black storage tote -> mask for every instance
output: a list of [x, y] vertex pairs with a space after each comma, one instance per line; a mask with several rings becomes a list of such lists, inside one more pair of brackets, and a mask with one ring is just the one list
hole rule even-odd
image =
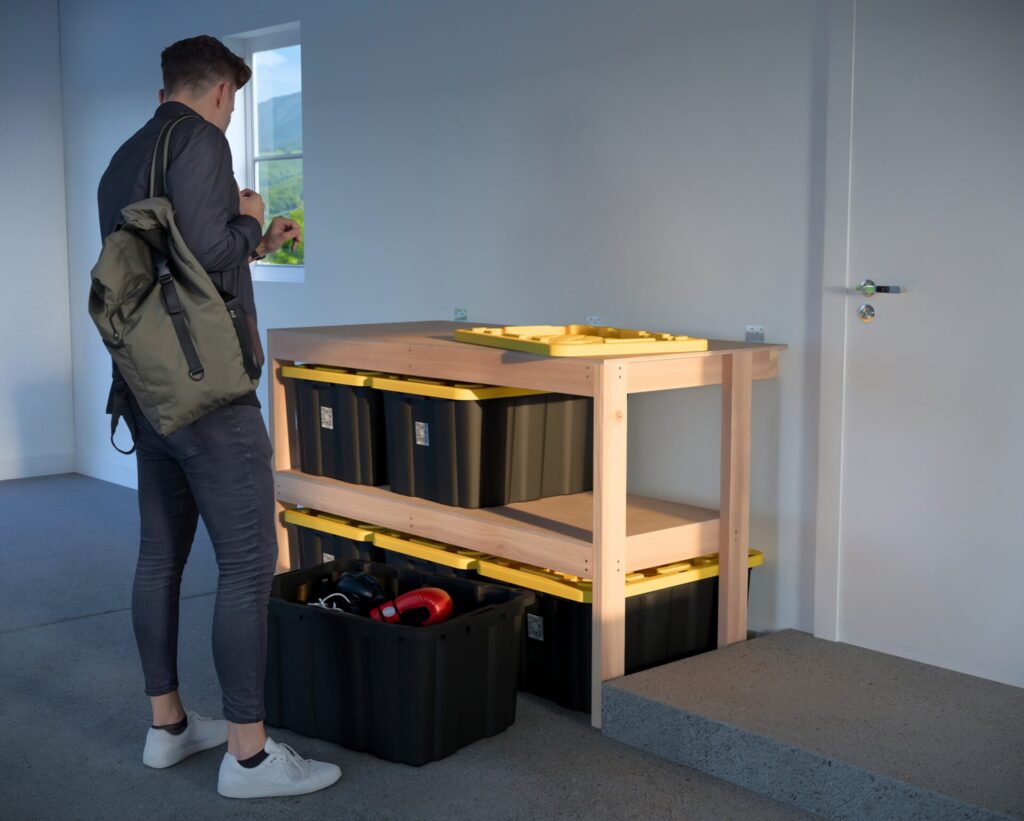
[[[397, 570], [382, 564], [338, 561], [274, 577], [269, 609], [268, 654], [266, 685], [266, 723], [373, 754], [385, 760], [417, 766], [443, 758], [474, 741], [500, 733], [514, 722], [524, 611], [534, 594], [506, 586]], [[454, 614], [448, 621], [426, 627], [405, 626], [307, 605], [332, 592], [336, 581], [345, 570], [369, 571], [392, 596], [425, 586], [440, 587], [453, 596]]]
[[[478, 574], [536, 592], [536, 601], [528, 608], [519, 689], [548, 698], [569, 709], [590, 712], [591, 703], [592, 581], [493, 557], [478, 561]], [[718, 602], [718, 554], [710, 555], [626, 575], [625, 675], [713, 649], [717, 646]], [[764, 563], [763, 553], [752, 549], [749, 553], [749, 569]]]
[[373, 373], [315, 366], [286, 366], [281, 369], [282, 378], [294, 380], [296, 407], [288, 411], [297, 421], [299, 453], [291, 455], [301, 471], [312, 475], [325, 476], [357, 484], [377, 486], [388, 484], [383, 404], [380, 393], [371, 387]]
[[510, 388], [458, 384], [399, 377], [374, 377], [371, 384], [383, 393], [388, 444], [388, 466], [391, 491], [465, 508], [488, 507], [586, 491], [592, 488], [593, 399]]

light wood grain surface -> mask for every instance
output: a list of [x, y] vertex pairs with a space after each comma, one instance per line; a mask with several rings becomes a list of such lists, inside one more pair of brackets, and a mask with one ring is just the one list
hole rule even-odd
[[748, 550], [752, 393], [752, 357], [748, 352], [726, 356], [723, 363], [723, 392], [722, 401], [720, 498], [721, 508], [719, 535], [719, 598], [718, 647], [747, 639], [747, 624]]
[[610, 356], [587, 358], [556, 358], [502, 350], [454, 341], [454, 330], [461, 327], [478, 327], [477, 323], [421, 322], [413, 323], [273, 329], [275, 355], [282, 360], [339, 366], [494, 385], [495, 372], [502, 372], [503, 385], [593, 397], [597, 366], [610, 360], [625, 366], [629, 393], [721, 383], [721, 355], [734, 351], [753, 351], [757, 353], [757, 379], [774, 378], [778, 352], [786, 346], [711, 340], [708, 351], [636, 356]]

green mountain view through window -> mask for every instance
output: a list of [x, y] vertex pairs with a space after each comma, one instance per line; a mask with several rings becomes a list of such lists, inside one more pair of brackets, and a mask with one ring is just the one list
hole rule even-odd
[[[304, 230], [303, 163], [301, 159], [257, 162], [257, 186], [266, 204], [266, 228], [274, 216], [285, 216], [295, 220]], [[301, 91], [272, 98], [259, 103], [257, 146], [273, 146], [270, 150], [261, 150], [261, 156], [302, 152]], [[304, 244], [299, 244], [293, 250], [286, 246], [265, 259], [266, 263], [300, 265], [304, 264]]]

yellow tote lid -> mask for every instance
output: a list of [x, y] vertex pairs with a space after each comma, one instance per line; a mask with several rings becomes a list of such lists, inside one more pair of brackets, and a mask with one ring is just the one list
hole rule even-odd
[[566, 357], [587, 357], [613, 355], [629, 355], [707, 351], [708, 339], [687, 336], [591, 325], [536, 325], [526, 326], [483, 327], [457, 330], [454, 337], [458, 341], [542, 355]]
[[[524, 564], [503, 558], [488, 557], [479, 561], [478, 571], [481, 575], [581, 603], [592, 603], [593, 581], [560, 572]], [[718, 576], [718, 554], [708, 554], [693, 559], [626, 574], [626, 598], [655, 591]], [[748, 553], [748, 567], [752, 568], [764, 564], [763, 552], [751, 549]]]
[[478, 560], [485, 555], [477, 551], [455, 547], [430, 540], [406, 535], [395, 531], [381, 530], [374, 534], [373, 541], [376, 546], [460, 570], [475, 570], [478, 565]]
[[523, 389], [441, 381], [437, 380], [387, 375], [372, 378], [371, 386], [379, 390], [428, 397], [461, 401], [481, 400], [538, 395], [545, 392]]
[[287, 378], [343, 385], [355, 387], [370, 387], [374, 372], [358, 371], [347, 369], [319, 366], [302, 365], [298, 366], [282, 366], [281, 371], [281, 376]]
[[339, 536], [361, 542], [369, 542], [373, 540], [375, 533], [381, 529], [376, 526], [357, 522], [347, 518], [324, 513], [305, 508], [286, 509], [284, 519], [286, 523], [293, 524], [317, 531]]

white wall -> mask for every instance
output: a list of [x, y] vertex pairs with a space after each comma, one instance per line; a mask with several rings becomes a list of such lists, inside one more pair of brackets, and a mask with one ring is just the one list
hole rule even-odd
[[58, 15], [58, 0], [3, 5], [3, 44], [0, 49], [0, 174], [5, 189], [0, 201], [0, 219], [4, 240], [4, 273], [1, 283], [3, 314], [0, 331], [0, 479], [73, 471], [71, 350], [68, 322], [68, 290]]
[[[298, 19], [302, 22], [307, 233], [306, 284], [256, 284], [262, 327], [449, 318], [454, 306], [469, 306], [471, 319], [512, 323], [579, 321], [596, 312], [608, 323], [740, 339], [747, 323], [765, 324], [769, 340], [789, 343], [778, 382], [755, 385], [751, 538], [769, 557], [751, 587], [751, 626], [757, 629], [811, 625], [814, 493], [816, 390], [815, 240], [822, 117], [820, 36], [814, 0], [730, 2], [719, 0], [462, 0], [270, 3], [263, 0], [181, 0], [171, 14], [140, 14], [138, 3], [120, 0], [65, 0], [61, 6], [70, 251], [74, 260], [93, 260], [100, 246], [95, 210], [95, 187], [111, 154], [153, 111], [160, 82], [159, 52], [173, 40], [202, 33], [222, 36]], [[702, 389], [631, 400], [631, 483], [637, 493], [718, 504], [719, 389]], [[134, 463], [109, 449], [104, 408], [109, 364], [81, 302], [72, 313], [78, 470], [131, 485]], [[85, 294], [88, 265], [71, 270], [72, 293]]]

